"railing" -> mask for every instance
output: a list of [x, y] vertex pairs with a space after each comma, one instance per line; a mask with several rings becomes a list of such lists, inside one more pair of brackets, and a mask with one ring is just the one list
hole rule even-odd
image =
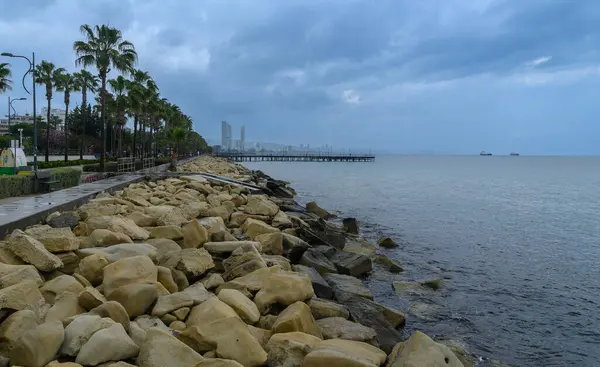
[[143, 163], [142, 167], [144, 171], [144, 172], [148, 173], [156, 171], [155, 170], [155, 161], [154, 157], [149, 157], [147, 158], [143, 158]]
[[123, 158], [118, 158], [117, 161], [117, 173], [120, 175], [126, 173], [132, 173], [135, 169], [135, 159], [132, 157], [127, 157]]

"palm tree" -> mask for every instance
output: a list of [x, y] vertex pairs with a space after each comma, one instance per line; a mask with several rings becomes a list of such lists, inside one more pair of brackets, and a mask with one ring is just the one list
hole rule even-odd
[[170, 134], [171, 138], [175, 141], [175, 145], [176, 149], [172, 155], [172, 161], [171, 159], [170, 169], [173, 170], [176, 165], [177, 154], [180, 152], [180, 148], [181, 143], [186, 137], [188, 132], [189, 131], [182, 127], [176, 127], [171, 130]]
[[11, 86], [12, 82], [10, 78], [12, 75], [10, 68], [10, 64], [6, 63], [0, 63], [0, 93], [2, 93], [11, 90], [12, 88]]
[[54, 87], [61, 74], [65, 72], [65, 68], [56, 68], [53, 63], [47, 61], [43, 61], [36, 66], [35, 77], [36, 75], [36, 84], [45, 85], [46, 89], [47, 109], [46, 126], [46, 142], [45, 161], [49, 162], [49, 153], [50, 139], [49, 135], [51, 116], [51, 101]]
[[87, 93], [88, 91], [93, 93], [97, 91], [98, 85], [98, 77], [92, 74], [86, 70], [82, 70], [79, 72], [73, 74], [76, 78], [82, 94], [82, 104], [81, 108], [83, 116], [83, 123], [80, 144], [80, 159], [83, 159], [83, 152], [85, 145], [86, 124], [89, 113], [87, 106]]
[[64, 92], [65, 114], [64, 130], [65, 136], [65, 161], [68, 161], [68, 149], [69, 145], [68, 128], [68, 124], [67, 117], [69, 112], [70, 96], [71, 91], [78, 91], [81, 89], [79, 83], [74, 74], [63, 73], [59, 75], [59, 77], [56, 82], [56, 90]]
[[[137, 138], [138, 122], [144, 122], [144, 115], [149, 97], [158, 92], [158, 88], [148, 72], [140, 70], [134, 70], [132, 73], [132, 79], [129, 91], [130, 102], [130, 106], [133, 112], [134, 122], [133, 149], [134, 158], [136, 156]], [[140, 133], [145, 130], [145, 123], [140, 123]], [[142, 155], [143, 157], [144, 146], [142, 142]], [[142, 135], [140, 139], [144, 139]], [[142, 121], [139, 120], [141, 116]]]
[[115, 79], [108, 80], [114, 95], [116, 111], [116, 119], [119, 129], [119, 143], [117, 155], [119, 157], [121, 157], [122, 147], [122, 132], [127, 120], [125, 115], [128, 108], [128, 99], [126, 95], [127, 90], [129, 86], [130, 81], [126, 79], [122, 76], [119, 76]]
[[106, 93], [106, 79], [110, 68], [112, 67], [121, 72], [127, 74], [131, 72], [137, 60], [137, 54], [134, 46], [130, 41], [123, 40], [121, 30], [104, 25], [100, 26], [96, 25], [93, 30], [88, 24], [81, 26], [81, 30], [87, 41], [75, 41], [73, 47], [77, 56], [76, 65], [82, 65], [85, 67], [94, 66], [98, 69], [101, 82], [101, 116], [103, 123], [103, 129], [102, 133], [103, 147], [101, 154], [100, 168], [103, 172], [105, 167], [106, 125], [105, 101]]

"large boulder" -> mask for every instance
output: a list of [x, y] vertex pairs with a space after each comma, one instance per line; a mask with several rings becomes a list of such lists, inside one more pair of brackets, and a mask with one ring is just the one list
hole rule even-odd
[[391, 259], [384, 255], [377, 255], [374, 259], [375, 263], [383, 266], [389, 270], [390, 272], [395, 273], [403, 272], [404, 270], [401, 264], [397, 261], [393, 259]]
[[213, 273], [213, 274], [208, 275], [207, 277], [202, 280], [202, 283], [206, 289], [215, 289], [217, 288], [224, 283], [224, 280], [220, 274]]
[[358, 254], [349, 252], [342, 251], [338, 251], [331, 257], [331, 261], [335, 266], [340, 274], [345, 274], [350, 275], [355, 277], [359, 277], [368, 273], [372, 270], [372, 266], [371, 259], [363, 255]]
[[103, 318], [107, 317], [118, 323], [122, 324], [125, 330], [129, 332], [130, 328], [130, 320], [129, 316], [123, 306], [119, 303], [115, 301], [108, 301], [104, 303], [89, 311], [89, 314], [93, 314], [98, 315]]
[[260, 313], [256, 305], [248, 298], [238, 290], [230, 289], [224, 289], [219, 292], [218, 297], [220, 300], [227, 304], [234, 309], [243, 321], [249, 324], [257, 323], [260, 317]]
[[154, 367], [177, 366], [195, 366], [203, 360], [202, 356], [191, 348], [166, 331], [156, 328], [151, 328], [146, 331], [146, 338], [140, 349], [136, 362], [139, 367]]
[[377, 341], [377, 335], [374, 329], [355, 322], [349, 321], [341, 317], [329, 317], [315, 321], [322, 334], [324, 339], [340, 339], [360, 341], [373, 345], [378, 346]]
[[277, 213], [273, 218], [272, 221], [272, 226], [273, 226], [280, 229], [292, 228], [293, 224], [291, 220], [288, 215], [284, 212], [280, 210]]
[[129, 283], [117, 288], [108, 294], [107, 299], [110, 301], [115, 301], [120, 303], [125, 309], [130, 317], [136, 317], [146, 313], [157, 298], [157, 289], [153, 284], [133, 283]]
[[314, 268], [309, 267], [302, 265], [294, 265], [292, 269], [296, 272], [304, 274], [310, 277], [310, 278], [315, 295], [320, 298], [326, 298], [328, 299], [333, 298], [333, 291], [329, 284], [325, 280]]
[[168, 225], [164, 226], [160, 226], [151, 228], [150, 233], [150, 238], [166, 238], [174, 240], [178, 240], [183, 238], [184, 234], [181, 227], [173, 225]]
[[255, 303], [262, 314], [266, 314], [272, 305], [276, 303], [287, 306], [299, 301], [303, 301], [312, 298], [314, 294], [311, 282], [308, 276], [292, 272], [278, 272], [270, 275], [266, 280], [254, 298]]
[[54, 228], [48, 225], [33, 226], [25, 230], [25, 233], [30, 236], [41, 242], [47, 250], [54, 253], [57, 252], [63, 252], [77, 250], [79, 247], [79, 242], [75, 235], [72, 232], [70, 228]]
[[45, 299], [47, 303], [54, 304], [55, 298], [61, 294], [69, 292], [70, 293], [77, 294], [84, 289], [83, 285], [74, 277], [69, 275], [60, 275], [48, 281], [39, 289], [42, 295]]
[[302, 265], [313, 268], [321, 274], [333, 273], [337, 273], [336, 267], [324, 254], [313, 248], [306, 250], [300, 259], [299, 264]]
[[62, 321], [68, 318], [84, 313], [86, 310], [80, 306], [77, 293], [66, 292], [60, 294], [55, 298], [54, 303], [51, 308], [47, 312], [45, 320], [46, 322], [54, 320]]
[[378, 244], [380, 247], [389, 248], [395, 248], [399, 246], [394, 240], [389, 237], [383, 237], [378, 240]]
[[349, 310], [344, 306], [328, 300], [313, 298], [308, 303], [314, 318], [317, 320], [327, 318], [340, 318], [349, 319]]
[[268, 352], [267, 366], [294, 367], [301, 367], [305, 356], [310, 352], [314, 345], [317, 344], [323, 340], [312, 335], [300, 332], [291, 332], [287, 333], [282, 333], [274, 334], [269, 340], [264, 349]]
[[78, 296], [79, 305], [85, 309], [88, 310], [94, 309], [107, 301], [103, 294], [102, 294], [95, 288], [89, 286], [84, 288], [84, 290], [79, 293]]
[[107, 229], [95, 229], [88, 238], [88, 244], [92, 247], [103, 247], [125, 243], [133, 243], [133, 241], [126, 235], [122, 233], [116, 233], [111, 231]]
[[127, 216], [127, 218], [131, 220], [137, 225], [141, 227], [152, 227], [156, 225], [156, 221], [157, 219], [150, 216], [140, 211], [134, 211]]
[[316, 324], [309, 307], [303, 302], [298, 301], [292, 304], [279, 314], [275, 323], [272, 329], [274, 333], [301, 332], [315, 336], [321, 339], [323, 338], [322, 334]]
[[78, 273], [88, 280], [91, 284], [95, 286], [101, 284], [103, 279], [103, 270], [109, 263], [104, 254], [100, 253], [96, 253], [86, 257], [81, 260], [78, 265]]
[[279, 229], [273, 227], [262, 221], [251, 218], [248, 218], [241, 227], [244, 232], [250, 239], [254, 239], [258, 236], [262, 234], [279, 232]]
[[289, 259], [292, 263], [297, 264], [305, 251], [311, 247], [308, 243], [298, 237], [291, 235], [287, 233], [282, 233], [283, 237], [283, 255]]
[[21, 336], [38, 326], [37, 316], [32, 310], [22, 310], [15, 312], [6, 318], [0, 325], [0, 356], [3, 355], [8, 356], [15, 347]]
[[166, 205], [161, 206], [154, 206], [145, 208], [145, 214], [152, 218], [155, 223], [160, 226], [170, 225], [181, 226], [189, 221], [182, 209], [172, 206]]
[[71, 213], [65, 213], [57, 216], [47, 221], [48, 225], [54, 228], [67, 228], [74, 229], [79, 223], [79, 218]]
[[222, 217], [207, 217], [206, 218], [198, 219], [198, 223], [207, 229], [209, 235], [211, 235], [218, 232], [227, 230], [227, 228]]
[[223, 318], [234, 317], [239, 318], [237, 312], [227, 304], [215, 297], [213, 297], [198, 305], [193, 307], [186, 321], [186, 325], [191, 326], [197, 326], [202, 327], [206, 324]]
[[110, 361], [117, 361], [132, 358], [138, 355], [140, 349], [128, 335], [121, 324], [117, 323], [109, 327], [98, 331], [92, 335], [88, 342], [84, 344], [76, 358], [76, 362], [85, 365], [96, 365]]
[[119, 287], [129, 284], [143, 283], [154, 284], [157, 280], [157, 268], [149, 257], [145, 256], [135, 256], [133, 257], [125, 258], [108, 265], [103, 268], [103, 280], [104, 294], [108, 296]]
[[39, 286], [43, 285], [44, 282], [37, 269], [32, 265], [12, 265], [0, 263], [0, 289], [8, 287], [19, 283], [28, 280], [33, 281]]
[[160, 263], [161, 266], [181, 271], [189, 278], [194, 278], [200, 276], [209, 270], [215, 267], [215, 265], [211, 256], [204, 248], [188, 248], [166, 254], [164, 259]]
[[359, 224], [356, 218], [344, 218], [342, 222], [343, 224], [343, 228], [346, 233], [349, 233], [357, 235], [360, 233], [359, 226]]
[[399, 346], [395, 348], [390, 357], [389, 367], [410, 367], [415, 366], [448, 367], [463, 367], [463, 365], [453, 352], [445, 345], [436, 342], [420, 331], [415, 331], [406, 342], [402, 342]]
[[371, 291], [366, 287], [364, 285], [360, 279], [348, 275], [338, 274], [327, 274], [323, 276], [323, 277], [333, 289], [335, 297], [338, 301], [343, 301], [345, 297], [347, 297], [350, 295], [356, 295], [367, 298], [372, 299], [373, 297]]
[[255, 240], [259, 242], [261, 246], [263, 253], [273, 255], [283, 255], [283, 234], [279, 232], [274, 232], [272, 233], [267, 233], [256, 236]]
[[157, 266], [157, 281], [163, 285], [170, 293], [174, 293], [178, 291], [178, 286], [174, 280], [173, 275], [171, 269], [161, 266]]
[[342, 249], [347, 252], [356, 253], [373, 259], [376, 255], [376, 245], [367, 241], [367, 240], [360, 236], [350, 235], [346, 236], [345, 244]]
[[247, 202], [244, 209], [244, 213], [269, 216], [275, 216], [279, 210], [279, 207], [264, 195], [249, 195], [247, 198]]
[[386, 353], [379, 349], [369, 344], [361, 342], [339, 339], [329, 339], [314, 345], [311, 351], [305, 358], [302, 367], [374, 367], [381, 366], [386, 360]]
[[64, 329], [61, 321], [52, 321], [40, 325], [28, 331], [20, 337], [10, 355], [10, 363], [15, 366], [42, 367], [53, 360], [64, 340]]
[[18, 230], [13, 231], [8, 241], [7, 248], [18, 257], [27, 263], [35, 266], [38, 270], [48, 272], [60, 268], [64, 265], [59, 258], [47, 250], [43, 244], [34, 238], [17, 229]]
[[203, 248], [207, 250], [210, 254], [223, 254], [230, 253], [241, 247], [245, 245], [249, 245], [253, 246], [257, 249], [261, 250], [261, 245], [259, 242], [251, 241], [224, 241], [222, 242], [208, 242], [204, 244]]
[[223, 264], [225, 271], [222, 275], [223, 279], [227, 281], [243, 276], [261, 268], [266, 268], [267, 266], [264, 260], [253, 243], [246, 243], [232, 252], [230, 256], [225, 261], [224, 259]]
[[144, 240], [148, 239], [150, 235], [149, 232], [135, 224], [133, 220], [126, 218], [115, 216], [104, 217], [106, 216], [102, 216], [98, 217], [93, 217], [86, 220], [89, 228], [92, 231], [96, 229], [107, 229], [113, 232], [126, 235], [133, 240]]
[[76, 318], [66, 326], [64, 334], [64, 341], [60, 349], [60, 354], [68, 356], [76, 356], [79, 352], [81, 348], [92, 336], [96, 331], [110, 327], [116, 323], [110, 318], [103, 318], [98, 315], [92, 314], [86, 314]]
[[333, 216], [329, 213], [329, 212], [322, 208], [315, 202], [314, 201], [306, 204], [306, 210], [310, 213], [317, 215], [320, 218], [324, 219], [328, 219]]

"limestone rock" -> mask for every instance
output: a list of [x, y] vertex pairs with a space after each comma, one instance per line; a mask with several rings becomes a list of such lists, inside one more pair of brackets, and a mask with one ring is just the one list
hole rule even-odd
[[255, 239], [259, 235], [267, 233], [272, 233], [279, 232], [279, 229], [273, 227], [261, 221], [250, 218], [248, 218], [242, 226], [242, 229], [247, 236], [251, 239]]
[[225, 273], [222, 275], [225, 280], [231, 280], [243, 276], [261, 268], [266, 268], [267, 266], [257, 249], [253, 244], [245, 244], [233, 251], [230, 257], [223, 261], [223, 265], [225, 269]]
[[151, 228], [150, 233], [150, 237], [155, 238], [166, 238], [174, 240], [182, 239], [184, 236], [183, 230], [179, 227], [174, 225], [168, 225], [166, 226], [160, 226]]
[[209, 235], [212, 235], [212, 233], [216, 233], [221, 231], [225, 231], [228, 229], [227, 228], [222, 217], [207, 217], [198, 220], [198, 223], [207, 229]]
[[383, 351], [371, 345], [365, 343], [354, 341], [338, 339], [325, 340], [315, 345], [311, 351], [305, 358], [302, 367], [374, 367], [381, 366], [385, 361], [387, 356]]
[[321, 339], [323, 338], [322, 334], [317, 326], [308, 306], [303, 302], [296, 302], [289, 306], [283, 311], [279, 315], [273, 327], [273, 333], [284, 333], [297, 331], [309, 334], [317, 337]]
[[200, 276], [210, 269], [214, 268], [215, 265], [211, 256], [204, 248], [190, 248], [167, 254], [166, 258], [159, 265], [179, 270], [185, 273], [188, 278], [192, 278]]
[[195, 366], [203, 360], [202, 356], [170, 334], [169, 332], [155, 328], [149, 328], [146, 333], [146, 339], [140, 349], [139, 354], [136, 360], [139, 367], [154, 367], [177, 366]]
[[291, 228], [293, 225], [292, 221], [290, 219], [286, 213], [280, 210], [277, 213], [273, 218], [272, 221], [272, 226], [281, 229]]
[[358, 236], [346, 235], [346, 242], [343, 248], [344, 251], [349, 252], [356, 253], [367, 257], [372, 258], [376, 256], [376, 245], [369, 242], [362, 237]]
[[181, 226], [188, 221], [183, 211], [179, 208], [167, 205], [163, 205], [161, 206], [156, 206], [145, 208], [146, 215], [150, 216], [155, 222], [158, 226], [170, 225]]
[[277, 255], [283, 255], [283, 234], [279, 232], [275, 232], [271, 233], [267, 233], [256, 236], [255, 240], [259, 242], [262, 248], [262, 252], [266, 254]]
[[[70, 251], [68, 252], [54, 253], [60, 259], [64, 266], [59, 271], [65, 274], [73, 275], [77, 269], [80, 259], [74, 252]], [[87, 280], [84, 280], [86, 283], [87, 285]]]
[[295, 236], [291, 235], [287, 233], [282, 233], [283, 237], [283, 253], [292, 263], [297, 264], [303, 254], [310, 246], [307, 242]]
[[236, 311], [243, 321], [249, 324], [253, 324], [257, 322], [260, 317], [260, 313], [256, 305], [248, 298], [238, 291], [233, 289], [223, 289], [218, 295], [219, 300], [220, 300], [227, 304]]
[[394, 248], [398, 247], [398, 245], [394, 240], [389, 237], [383, 237], [378, 240], [378, 244], [380, 247], [389, 248]]
[[181, 331], [185, 330], [187, 327], [184, 322], [177, 320], [178, 321], [173, 321], [169, 326], [170, 329]]
[[372, 264], [370, 258], [366, 257], [366, 256], [354, 253], [342, 251], [337, 251], [331, 259], [331, 261], [337, 269], [339, 273], [344, 274], [350, 275], [355, 277], [359, 277], [364, 275], [368, 273], [372, 270]]
[[234, 241], [212, 242], [208, 242], [204, 244], [203, 248], [212, 254], [217, 254], [230, 253], [239, 248], [245, 245], [249, 245], [253, 246], [257, 249], [261, 249], [261, 245], [259, 242], [251, 241], [239, 241]]
[[145, 313], [156, 300], [157, 298], [157, 290], [155, 286], [151, 284], [132, 283], [130, 284], [126, 284], [116, 289], [108, 294], [107, 299], [110, 301], [115, 301], [121, 304], [127, 312], [130, 317], [136, 317]]
[[7, 242], [1, 241], [0, 242], [0, 263], [12, 265], [26, 265], [26, 263], [21, 259], [14, 254], [8, 249], [8, 245]]
[[364, 286], [361, 280], [354, 277], [348, 275], [336, 274], [325, 274], [324, 278], [332, 288], [336, 297], [339, 302], [343, 300], [339, 298], [344, 296], [346, 294], [354, 294], [366, 298], [371, 299], [373, 298], [372, 294], [370, 290]]
[[79, 273], [83, 276], [93, 285], [98, 285], [102, 283], [103, 277], [103, 268], [109, 264], [109, 262], [104, 254], [100, 253], [96, 253], [84, 258], [79, 262], [78, 269]]
[[244, 367], [239, 362], [232, 360], [228, 359], [210, 358], [205, 358], [205, 359], [195, 366], [196, 367]]
[[64, 252], [76, 250], [79, 248], [79, 242], [76, 237], [72, 232], [70, 228], [53, 228], [47, 225], [40, 226], [31, 227], [25, 230], [25, 234], [30, 236], [41, 242], [48, 251], [53, 252]]
[[[12, 265], [4, 264], [0, 263], [0, 289], [8, 287], [19, 283], [27, 280], [35, 282], [39, 286], [43, 285], [44, 282], [36, 268], [32, 265]], [[10, 267], [11, 271], [3, 271]]]
[[181, 321], [185, 320], [187, 316], [191, 310], [190, 307], [183, 307], [173, 311], [172, 312], [172, 313], [177, 319]]
[[7, 248], [24, 261], [35, 266], [38, 270], [48, 272], [62, 267], [63, 265], [59, 258], [48, 251], [41, 242], [27, 235], [23, 231], [16, 229], [18, 230], [13, 231], [8, 242]]
[[272, 331], [250, 325], [248, 325], [248, 328], [250, 332], [261, 345], [264, 348], [273, 334]]
[[443, 344], [437, 343], [426, 335], [419, 331], [415, 331], [407, 341], [403, 343], [403, 347], [396, 351], [398, 354], [394, 356], [393, 361], [389, 366], [392, 367], [401, 367], [422, 366], [443, 367], [447, 366], [454, 367], [463, 367], [463, 365], [451, 350]]
[[125, 234], [133, 240], [145, 240], [149, 238], [149, 233], [144, 229], [138, 226], [130, 219], [119, 217], [114, 217], [108, 225], [107, 229], [113, 232]]
[[220, 231], [218, 232], [212, 233], [210, 237], [211, 238], [211, 242], [217, 242], [234, 241], [238, 241], [238, 239], [232, 234], [228, 231]]
[[301, 332], [291, 332], [285, 333], [274, 334], [269, 340], [265, 348], [268, 353], [267, 365], [270, 366], [293, 367], [301, 367], [305, 356], [309, 353], [313, 346], [322, 341], [320, 338]]
[[184, 241], [183, 242], [183, 248], [195, 248], [202, 247], [209, 239], [209, 235], [207, 229], [201, 225], [197, 220], [193, 219], [193, 220], [186, 224], [182, 227]]
[[192, 300], [194, 305], [200, 304], [206, 301], [211, 298], [213, 298], [216, 296], [214, 294], [206, 290], [202, 282], [197, 282], [186, 288], [181, 292], [188, 294]]
[[81, 348], [92, 336], [96, 331], [110, 327], [116, 323], [110, 318], [101, 318], [100, 316], [91, 314], [87, 315], [82, 315], [76, 318], [66, 326], [64, 333], [64, 341], [60, 349], [60, 355], [75, 356], [79, 353]]
[[156, 225], [156, 221], [157, 219], [150, 216], [141, 212], [142, 211], [134, 211], [127, 216], [127, 218], [131, 220], [137, 225], [140, 227], [151, 227]]
[[268, 267], [274, 266], [278, 266], [283, 270], [288, 271], [292, 271], [292, 267], [290, 261], [286, 258], [282, 256], [278, 255], [262, 255], [263, 259]]
[[176, 310], [184, 307], [192, 306], [194, 303], [190, 294], [182, 292], [175, 293], [159, 297], [152, 311], [152, 316], [157, 316], [159, 317]]
[[112, 263], [125, 258], [137, 256], [147, 256], [153, 260], [157, 258], [157, 249], [149, 244], [143, 243], [128, 243], [124, 244], [114, 245], [102, 248], [93, 248], [81, 249], [77, 251], [78, 256], [85, 257], [98, 253], [103, 254], [110, 263]]
[[272, 216], [276, 215], [279, 210], [279, 207], [264, 195], [249, 195], [247, 198], [247, 202], [243, 211], [249, 214], [255, 214], [259, 215]]
[[161, 266], [157, 266], [157, 281], [162, 284], [169, 293], [174, 293], [178, 291], [178, 287], [176, 283], [173, 278], [171, 269]]
[[20, 337], [10, 355], [10, 363], [14, 365], [20, 365], [30, 367], [43, 367], [49, 362], [53, 360], [64, 340], [64, 330], [61, 321], [53, 321], [39, 325], [35, 328], [28, 331]]
[[71, 213], [65, 213], [46, 221], [48, 225], [54, 228], [67, 228], [74, 229], [78, 225], [79, 221], [78, 217]]
[[162, 330], [169, 331], [168, 327], [166, 326], [160, 318], [153, 316], [143, 315], [136, 318], [134, 322], [131, 323], [131, 325], [136, 325], [145, 332], [151, 328], [158, 328]]
[[77, 293], [65, 292], [57, 295], [51, 308], [47, 312], [45, 320], [46, 322], [55, 320], [62, 321], [70, 317], [84, 313], [86, 310], [80, 306]]
[[12, 349], [14, 349], [20, 337], [29, 331], [38, 327], [37, 316], [32, 310], [22, 310], [14, 313], [7, 317], [0, 325], [0, 355], [9, 356]]
[[124, 308], [120, 303], [113, 301], [108, 301], [97, 307], [89, 311], [90, 314], [94, 314], [98, 315], [102, 317], [109, 317], [114, 321], [118, 323], [122, 324], [126, 331], [129, 331], [130, 327], [130, 323], [129, 316]]
[[271, 331], [277, 319], [277, 315], [265, 315], [260, 318], [258, 323], [257, 326], [263, 329]]
[[158, 238], [154, 239], [150, 239], [145, 241], [156, 249], [157, 257], [159, 261], [170, 252], [175, 251], [180, 251], [181, 249], [180, 245], [176, 242], [170, 239], [164, 238]]
[[336, 266], [323, 254], [315, 249], [309, 249], [305, 251], [300, 259], [299, 264], [302, 265], [313, 268], [321, 274], [333, 273], [337, 273]]
[[157, 282], [157, 268], [148, 256], [135, 256], [122, 259], [106, 266], [103, 270], [104, 278], [103, 280], [104, 294], [109, 295], [118, 288], [124, 285], [138, 283], [153, 283]]
[[173, 277], [173, 279], [177, 285], [179, 291], [183, 291], [189, 287], [189, 282], [184, 272], [180, 270], [172, 268], [171, 269], [171, 273]]
[[202, 284], [204, 285], [206, 289], [213, 289], [217, 288], [224, 283], [224, 280], [220, 274], [211, 274], [206, 277], [206, 278], [202, 280]]
[[88, 242], [91, 247], [104, 247], [118, 244], [127, 243], [133, 243], [130, 237], [122, 233], [114, 233], [107, 229], [95, 229], [88, 238]]
[[295, 302], [309, 299], [314, 296], [314, 292], [310, 280], [307, 276], [301, 274], [289, 272], [274, 273], [270, 276], [264, 285], [255, 296], [254, 301], [262, 315], [267, 312], [272, 304], [277, 303], [281, 304], [285, 306], [293, 304]]
[[293, 270], [299, 273], [307, 275], [310, 278], [315, 295], [320, 298], [325, 298], [329, 299], [333, 298], [333, 291], [329, 284], [325, 280], [314, 268], [309, 267], [302, 265], [294, 265]]
[[317, 203], [313, 201], [306, 204], [306, 210], [310, 213], [312, 213], [323, 219], [328, 219], [332, 216], [329, 212], [324, 209], [320, 207], [319, 207]]
[[117, 323], [105, 329], [100, 330], [93, 334], [87, 343], [84, 344], [76, 358], [76, 362], [85, 365], [97, 365], [104, 362], [112, 361], [116, 361], [124, 359], [132, 358], [138, 355], [140, 349], [128, 335], [122, 325]]
[[99, 306], [107, 301], [105, 297], [96, 289], [92, 287], [85, 287], [83, 291], [78, 294], [78, 301], [80, 306], [87, 310], [90, 310]]
[[75, 278], [69, 275], [61, 275], [46, 282], [40, 289], [41, 294], [45, 298], [46, 302], [50, 304], [54, 304], [55, 298], [59, 295], [63, 293], [68, 292], [75, 294], [79, 294], [84, 288]]
[[197, 326], [201, 327], [206, 324], [219, 319], [231, 317], [239, 317], [235, 310], [225, 303], [216, 297], [213, 297], [198, 305], [193, 307], [186, 322], [186, 325], [191, 326]]
[[349, 310], [345, 307], [331, 301], [320, 299], [311, 299], [308, 303], [314, 318], [317, 320], [327, 318], [333, 318], [331, 317], [349, 319]]
[[402, 266], [398, 261], [391, 259], [384, 255], [377, 255], [374, 260], [374, 262], [383, 266], [387, 268], [390, 272], [395, 273], [403, 272], [404, 270]]
[[377, 335], [374, 329], [370, 328], [358, 323], [352, 322], [340, 317], [328, 317], [330, 318], [325, 318], [315, 321], [322, 334], [324, 339], [340, 339], [360, 341], [377, 346]]

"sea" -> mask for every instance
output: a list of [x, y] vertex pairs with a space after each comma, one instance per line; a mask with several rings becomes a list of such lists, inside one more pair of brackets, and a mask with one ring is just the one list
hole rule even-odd
[[[406, 312], [405, 336], [419, 329], [435, 339], [444, 339], [461, 345], [485, 362], [489, 358], [517, 366], [600, 366], [600, 157], [515, 156], [441, 156], [381, 155], [369, 163], [245, 162], [249, 169], [259, 169], [277, 179], [289, 181], [298, 193], [296, 200], [303, 204], [312, 201], [341, 217], [356, 217], [359, 221], [362, 234], [373, 242], [381, 236], [389, 236], [401, 244], [398, 248], [377, 250], [400, 262], [406, 271], [396, 275], [377, 270], [367, 280], [376, 300]], [[441, 290], [397, 295], [392, 285], [393, 281], [412, 281], [443, 278]]]

